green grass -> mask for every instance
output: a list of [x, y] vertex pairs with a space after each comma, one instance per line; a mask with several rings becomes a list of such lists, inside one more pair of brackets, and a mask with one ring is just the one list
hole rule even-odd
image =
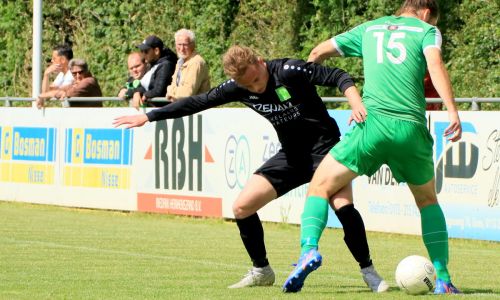
[[[321, 246], [324, 262], [322, 267], [310, 275], [302, 291], [297, 294], [283, 294], [280, 288], [298, 255], [299, 226], [268, 223], [264, 224], [269, 258], [277, 276], [276, 284], [272, 287], [231, 290], [226, 288], [247, 272], [250, 264], [234, 223], [222, 220], [179, 217], [165, 215], [77, 209], [0, 201], [0, 299], [368, 299], [416, 299], [401, 292], [394, 282], [394, 271], [398, 262], [407, 255], [426, 253], [420, 237], [414, 236], [368, 232], [373, 257], [378, 270], [393, 288], [386, 294], [374, 294], [369, 292], [359, 274], [358, 268], [343, 242], [341, 229], [327, 229], [323, 235]], [[456, 285], [471, 299], [500, 299], [500, 243], [450, 239], [451, 257], [450, 268]], [[430, 295], [417, 298], [422, 299], [439, 297]]]

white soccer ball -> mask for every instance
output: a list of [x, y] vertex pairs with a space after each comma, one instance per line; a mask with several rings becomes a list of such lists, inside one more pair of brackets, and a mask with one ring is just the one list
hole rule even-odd
[[425, 257], [417, 255], [413, 255], [405, 258], [398, 264], [395, 275], [396, 281], [399, 287], [408, 294], [413, 295], [426, 294], [434, 288], [435, 282], [435, 270], [431, 261]]

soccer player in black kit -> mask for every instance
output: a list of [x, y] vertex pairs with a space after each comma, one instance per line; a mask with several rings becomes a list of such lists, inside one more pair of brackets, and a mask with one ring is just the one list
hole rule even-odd
[[[316, 85], [338, 87], [349, 100], [360, 100], [360, 96], [349, 73], [337, 68], [330, 68], [301, 60], [287, 59], [264, 60], [248, 47], [232, 46], [223, 56], [224, 73], [232, 78], [203, 94], [189, 97], [144, 114], [118, 117], [113, 121], [114, 127], [123, 125], [127, 128], [138, 127], [148, 122], [181, 117], [194, 114], [207, 109], [232, 102], [241, 102], [271, 122], [277, 133], [282, 149], [254, 172], [233, 204], [233, 211], [243, 243], [253, 263], [253, 268], [238, 282], [228, 288], [236, 288], [273, 285], [275, 281], [274, 272], [268, 262], [264, 240], [264, 232], [257, 211], [271, 201], [299, 186], [310, 181], [315, 170], [328, 151], [339, 141], [340, 133], [335, 120], [330, 117], [324, 104], [316, 91]], [[344, 239], [349, 249], [359, 264], [365, 281], [372, 291], [379, 292], [387, 290], [388, 286], [375, 270], [371, 260], [362, 217], [352, 204], [342, 206], [346, 199], [352, 199], [352, 188], [350, 183], [330, 199], [330, 205], [337, 201], [334, 209], [344, 229]]]

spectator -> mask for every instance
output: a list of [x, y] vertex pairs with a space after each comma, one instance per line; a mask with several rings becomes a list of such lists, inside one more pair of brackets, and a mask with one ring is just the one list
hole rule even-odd
[[147, 69], [146, 63], [143, 55], [139, 52], [131, 52], [128, 57], [128, 63], [129, 77], [127, 81], [119, 92], [118, 97], [128, 99], [132, 99], [134, 92], [138, 90], [141, 86], [141, 80], [145, 73], [146, 73]]
[[155, 97], [165, 97], [167, 87], [171, 82], [177, 60], [177, 56], [169, 48], [165, 47], [162, 40], [155, 35], [151, 35], [145, 39], [142, 43], [137, 46], [144, 55], [145, 61], [150, 64], [150, 69], [141, 80], [142, 89], [141, 87], [138, 92], [134, 93], [132, 105], [137, 108], [143, 104], [147, 104], [151, 106], [163, 106], [168, 102], [149, 102], [148, 100]]
[[[72, 85], [40, 94], [36, 101], [37, 108], [43, 108], [45, 99], [56, 98], [63, 100], [69, 97], [97, 97], [102, 96], [102, 93], [99, 84], [89, 71], [87, 63], [82, 59], [72, 59], [69, 63], [69, 68], [75, 80]], [[68, 103], [70, 107], [102, 107], [102, 101], [72, 101]]]
[[[57, 89], [66, 86], [71, 85], [74, 79], [69, 70], [68, 65], [69, 61], [73, 58], [73, 53], [71, 48], [67, 45], [59, 45], [54, 47], [52, 52], [51, 65], [45, 70], [42, 82], [42, 93], [46, 92], [50, 90]], [[51, 75], [57, 73], [57, 75], [51, 85], [49, 82]]]
[[[424, 79], [424, 94], [426, 98], [440, 98], [440, 97], [433, 84], [429, 73], [427, 69], [426, 72]], [[442, 110], [443, 103], [427, 103], [426, 106], [426, 110], [438, 110], [438, 111]]]
[[171, 84], [167, 88], [166, 98], [174, 102], [181, 98], [204, 93], [210, 89], [209, 69], [205, 61], [195, 50], [195, 37], [194, 32], [183, 28], [177, 31], [174, 36], [175, 40], [176, 51], [179, 58], [173, 75]]

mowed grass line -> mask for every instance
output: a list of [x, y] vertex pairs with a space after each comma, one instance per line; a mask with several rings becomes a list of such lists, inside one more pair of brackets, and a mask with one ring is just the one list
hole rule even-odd
[[[342, 230], [327, 229], [321, 241], [321, 252], [325, 258], [323, 266], [310, 275], [302, 292], [295, 294], [282, 294], [281, 287], [298, 255], [299, 227], [295, 225], [264, 223], [269, 258], [277, 276], [276, 284], [272, 287], [231, 290], [226, 287], [237, 281], [251, 268], [235, 224], [224, 220], [169, 216], [165, 215], [80, 209], [0, 201], [0, 299], [293, 299], [415, 299], [399, 291], [394, 281], [394, 271], [398, 262], [409, 254], [427, 254], [419, 236], [415, 236], [369, 232], [368, 237], [376, 267], [393, 288], [386, 294], [374, 294], [369, 292], [361, 278], [357, 265], [344, 244]], [[464, 297], [472, 299], [500, 299], [500, 243], [455, 239], [451, 239], [450, 267], [456, 285], [465, 292]], [[432, 294], [417, 299], [435, 298]]]

